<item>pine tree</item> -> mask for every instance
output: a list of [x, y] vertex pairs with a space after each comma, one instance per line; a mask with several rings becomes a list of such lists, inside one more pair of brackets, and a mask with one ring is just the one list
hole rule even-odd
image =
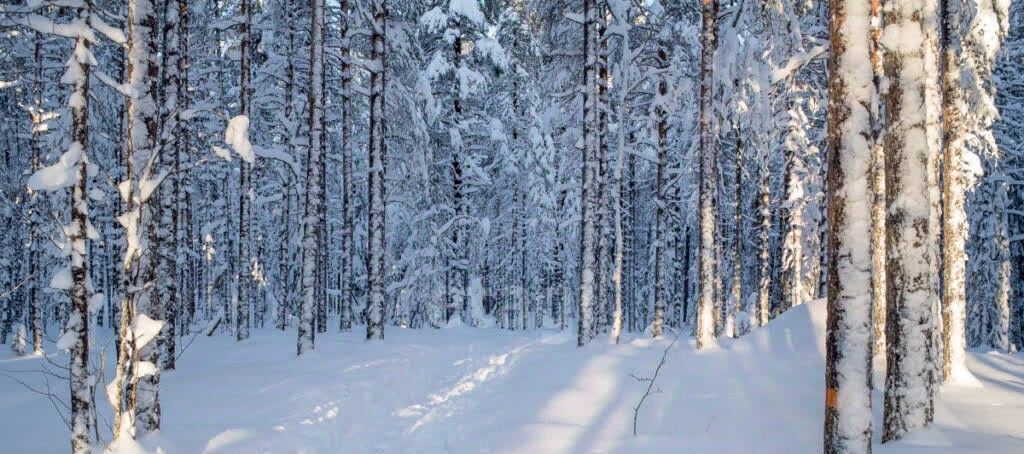
[[927, 18], [935, 16], [934, 4], [910, 0], [902, 0], [887, 6], [882, 15], [886, 27], [899, 27], [917, 34], [919, 40], [888, 40], [883, 36], [884, 68], [889, 84], [883, 96], [886, 124], [884, 136], [887, 214], [886, 228], [887, 260], [887, 315], [886, 319], [887, 367], [882, 442], [898, 439], [907, 433], [931, 424], [934, 414], [933, 397], [936, 382], [934, 332], [936, 325], [934, 306], [937, 297], [932, 276], [933, 244], [930, 236], [932, 219], [930, 176], [933, 153], [928, 138], [929, 114], [927, 76], [921, 72], [927, 56]]
[[715, 331], [714, 315], [720, 308], [716, 291], [719, 272], [715, 237], [717, 221], [717, 167], [716, 130], [713, 117], [713, 67], [714, 55], [717, 43], [717, 18], [719, 4], [718, 0], [702, 0], [700, 88], [700, 133], [699, 160], [700, 171], [699, 180], [699, 222], [700, 227], [698, 296], [696, 328], [697, 347], [702, 348], [712, 344]]
[[[656, 200], [654, 258], [654, 302], [652, 328], [652, 337], [658, 337], [662, 335], [667, 294], [665, 279], [665, 269], [667, 237], [667, 215], [666, 211], [667, 197], [666, 179], [667, 151], [667, 106], [661, 104], [655, 106], [657, 164], [655, 189]], [[667, 76], [662, 74], [658, 82], [658, 103], [666, 103], [668, 88]], [[658, 60], [664, 71], [667, 66], [667, 57], [663, 48], [658, 50]]]
[[941, 7], [941, 66], [943, 110], [942, 115], [944, 136], [942, 143], [942, 308], [942, 381], [948, 381], [955, 376], [963, 376], [966, 372], [966, 343], [965, 328], [966, 304], [966, 242], [968, 230], [965, 208], [964, 141], [965, 131], [961, 117], [964, 110], [962, 90], [960, 86], [961, 21], [964, 8], [960, 0], [943, 0]]
[[340, 282], [341, 300], [339, 323], [342, 331], [351, 330], [354, 281], [353, 271], [354, 245], [354, 216], [352, 191], [353, 143], [352, 136], [354, 115], [352, 97], [352, 53], [350, 32], [352, 17], [351, 4], [353, 0], [341, 0], [340, 5], [339, 33], [341, 38], [341, 68], [341, 82], [340, 93], [342, 117], [341, 121], [342, 173], [342, 221], [341, 236], [342, 246]]
[[315, 320], [318, 299], [316, 289], [318, 248], [321, 225], [319, 221], [321, 198], [321, 169], [323, 132], [322, 127], [323, 103], [323, 62], [322, 58], [324, 9], [323, 0], [310, 0], [311, 21], [310, 32], [309, 98], [307, 106], [309, 110], [308, 125], [310, 138], [307, 150], [305, 191], [305, 209], [302, 221], [302, 248], [301, 295], [299, 303], [299, 319], [297, 351], [299, 356], [314, 348]]
[[875, 83], [871, 66], [862, 63], [873, 58], [870, 24], [876, 5], [854, 0], [831, 0], [830, 5], [830, 42], [827, 164], [828, 170], [828, 272], [826, 354], [826, 377], [824, 453], [866, 453], [871, 451], [872, 337], [871, 282], [871, 245], [862, 240], [868, 225], [863, 215], [871, 210], [872, 194], [869, 177], [874, 142], [872, 118], [875, 114]]
[[597, 286], [602, 284], [597, 278], [598, 256], [598, 232], [597, 215], [599, 194], [598, 117], [596, 96], [597, 74], [597, 45], [596, 26], [598, 19], [597, 5], [594, 0], [583, 0], [583, 49], [584, 63], [583, 80], [581, 86], [583, 102], [583, 163], [581, 197], [581, 219], [580, 242], [581, 246], [580, 271], [580, 290], [577, 344], [582, 347], [594, 337], [595, 307], [600, 303], [597, 299]]
[[[252, 171], [249, 160], [243, 158], [239, 164], [238, 221], [237, 254], [235, 264], [235, 277], [237, 288], [237, 302], [235, 324], [236, 340], [241, 341], [248, 339], [253, 289], [252, 277], [253, 269], [253, 257], [251, 257], [251, 241], [249, 236], [251, 212], [250, 203], [252, 192], [250, 180]], [[251, 83], [252, 73], [252, 5], [250, 0], [240, 0], [240, 16], [239, 31], [240, 39], [239, 54], [240, 58], [239, 105], [239, 116], [244, 117], [251, 125], [252, 89]], [[314, 143], [311, 138], [311, 148]]]
[[[870, 172], [872, 199], [871, 216], [871, 232], [872, 264], [871, 275], [874, 342], [873, 351], [874, 355], [884, 355], [886, 351], [885, 323], [887, 294], [886, 269], [887, 252], [886, 239], [886, 196], [885, 157], [882, 136], [884, 125], [884, 116], [881, 103], [875, 103], [878, 110], [874, 115], [872, 127], [872, 152]], [[871, 60], [874, 84], [877, 90], [884, 76], [880, 39], [882, 35], [881, 22], [882, 0], [873, 0], [871, 4]]]
[[383, 340], [385, 300], [385, 265], [386, 243], [385, 239], [386, 217], [385, 183], [387, 150], [385, 114], [385, 81], [387, 37], [386, 30], [387, 0], [372, 0], [370, 13], [372, 18], [371, 28], [369, 64], [370, 68], [369, 95], [370, 114], [369, 119], [369, 160], [368, 239], [367, 282], [368, 298], [365, 316], [367, 327], [366, 339], [371, 340]]

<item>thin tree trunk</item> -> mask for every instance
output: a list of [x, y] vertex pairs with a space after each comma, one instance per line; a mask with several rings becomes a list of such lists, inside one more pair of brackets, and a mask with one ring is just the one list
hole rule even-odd
[[[157, 314], [159, 300], [151, 301], [153, 255], [143, 238], [154, 226], [153, 201], [148, 200], [154, 189], [143, 191], [142, 182], [153, 178], [158, 155], [158, 117], [156, 97], [159, 68], [156, 61], [158, 50], [156, 39], [158, 23], [154, 6], [150, 0], [131, 0], [128, 5], [128, 58], [126, 69], [129, 85], [133, 91], [126, 103], [128, 136], [125, 159], [126, 169], [122, 193], [125, 212], [119, 219], [125, 230], [126, 246], [123, 264], [124, 294], [122, 301], [118, 357], [111, 400], [114, 412], [113, 438], [136, 437], [136, 419], [144, 420], [143, 430], [155, 430], [159, 427], [158, 377], [159, 371], [154, 364], [143, 365], [153, 359], [152, 350], [143, 350], [148, 341], [138, 338], [139, 328], [154, 321], [150, 315]], [[148, 368], [152, 365], [152, 376], [140, 373], [140, 367]]]
[[717, 45], [717, 18], [719, 4], [718, 0], [702, 0], [701, 64], [700, 75], [700, 136], [699, 159], [700, 172], [699, 179], [699, 224], [700, 228], [699, 255], [699, 294], [696, 325], [697, 349], [704, 348], [714, 343], [716, 308], [720, 307], [717, 300], [718, 256], [716, 249], [717, 205], [717, 148], [713, 114], [713, 59]]
[[770, 176], [766, 164], [761, 164], [757, 210], [761, 223], [759, 239], [760, 243], [758, 277], [758, 290], [755, 316], [758, 326], [766, 326], [771, 316], [771, 242], [770, 238], [772, 226], [772, 221], [770, 205]]
[[[873, 142], [871, 164], [872, 205], [871, 212], [872, 278], [872, 294], [874, 341], [874, 355], [884, 355], [886, 347], [885, 326], [887, 289], [886, 278], [886, 235], [885, 231], [886, 213], [886, 196], [884, 147], [881, 135], [884, 127], [884, 122], [880, 103], [876, 103], [876, 109], [872, 129]], [[871, 0], [871, 58], [874, 87], [880, 87], [884, 73], [880, 46], [881, 34], [881, 0]]]
[[[69, 230], [71, 287], [70, 292], [71, 310], [65, 335], [73, 333], [74, 339], [69, 351], [71, 447], [74, 454], [85, 454], [91, 452], [90, 441], [94, 423], [92, 419], [92, 385], [90, 381], [89, 358], [89, 304], [90, 296], [87, 257], [89, 239], [88, 188], [89, 142], [88, 138], [89, 82], [92, 56], [90, 48], [91, 43], [82, 29], [76, 38], [74, 55], [69, 63], [68, 74], [77, 74], [72, 82], [74, 89], [69, 101], [72, 118], [72, 148], [77, 147], [80, 152], [77, 163], [77, 181], [73, 187], [71, 201], [71, 226]], [[77, 25], [84, 28], [89, 26], [92, 9], [91, 1], [86, 0], [78, 10]]]
[[353, 269], [354, 241], [353, 243], [354, 228], [352, 202], [352, 163], [353, 159], [352, 140], [353, 109], [351, 88], [352, 78], [351, 50], [349, 33], [351, 0], [340, 0], [341, 14], [340, 26], [341, 42], [341, 112], [342, 160], [342, 220], [341, 239], [342, 243], [341, 260], [341, 280], [340, 285], [341, 299], [340, 330], [345, 331], [350, 330], [352, 325], [352, 311], [354, 282]]
[[[42, 124], [43, 109], [42, 86], [43, 80], [42, 35], [40, 31], [36, 37], [34, 45], [35, 75], [33, 83], [33, 91], [34, 105], [36, 110], [33, 114], [32, 149], [31, 166], [33, 173], [40, 168]], [[44, 330], [41, 311], [38, 279], [34, 279], [28, 286], [28, 302], [29, 322], [32, 333], [33, 356], [43, 355], [43, 346]], [[39, 272], [40, 246], [39, 232], [40, 208], [37, 194], [33, 193], [30, 197], [31, 210], [29, 216], [29, 276], [33, 276]]]
[[[238, 247], [235, 277], [238, 289], [238, 303], [235, 324], [236, 340], [241, 341], [249, 338], [249, 313], [252, 301], [252, 264], [249, 234], [250, 212], [250, 164], [242, 158], [239, 165]], [[251, 44], [252, 10], [251, 0], [241, 0], [240, 5], [241, 22], [239, 31], [241, 40], [239, 49], [240, 57], [239, 114], [250, 118], [251, 108], [251, 78], [252, 70], [251, 66], [252, 54]]]
[[594, 310], [596, 294], [596, 286], [601, 282], [596, 282], [598, 261], [597, 253], [598, 245], [598, 227], [596, 218], [598, 206], [599, 174], [598, 151], [598, 119], [596, 94], [597, 74], [597, 47], [596, 24], [598, 20], [595, 0], [584, 0], [583, 49], [584, 56], [583, 81], [583, 169], [581, 199], [581, 228], [580, 291], [577, 345], [582, 347], [594, 337]]
[[743, 192], [742, 187], [743, 156], [744, 146], [741, 128], [737, 125], [735, 129], [736, 137], [736, 148], [734, 176], [734, 198], [733, 227], [731, 294], [729, 312], [726, 325], [726, 337], [737, 337], [741, 334], [737, 330], [737, 322], [736, 317], [740, 310], [743, 298], [742, 293], [742, 224], [741, 209]]
[[299, 303], [299, 320], [297, 350], [298, 356], [313, 349], [316, 329], [315, 318], [317, 299], [316, 295], [319, 231], [322, 226], [319, 221], [321, 198], [320, 181], [320, 164], [322, 148], [322, 132], [323, 63], [322, 58], [324, 7], [323, 0], [310, 0], [311, 21], [310, 36], [310, 80], [308, 102], [309, 115], [308, 122], [310, 138], [307, 150], [306, 186], [305, 193], [306, 201], [302, 224], [303, 228], [302, 261], [301, 281], [302, 293]]
[[370, 47], [370, 63], [372, 70], [370, 74], [369, 95], [370, 116], [369, 127], [369, 170], [368, 183], [369, 187], [368, 251], [368, 301], [365, 315], [368, 340], [383, 340], [385, 300], [385, 266], [386, 244], [385, 238], [386, 214], [385, 186], [386, 164], [385, 83], [386, 61], [386, 30], [387, 4], [386, 0], [373, 0], [371, 10], [372, 15]]
[[[667, 157], [667, 119], [668, 113], [666, 107], [662, 105], [655, 106], [657, 121], [657, 146], [656, 191], [654, 261], [654, 302], [652, 328], [652, 337], [660, 337], [663, 331], [664, 315], [666, 300], [666, 286], [663, 274], [667, 239], [666, 202], [667, 190], [665, 186]], [[667, 95], [667, 80], [663, 75], [658, 84], [659, 99], [664, 99]], [[665, 65], [667, 58], [664, 49], [658, 49], [659, 64]]]

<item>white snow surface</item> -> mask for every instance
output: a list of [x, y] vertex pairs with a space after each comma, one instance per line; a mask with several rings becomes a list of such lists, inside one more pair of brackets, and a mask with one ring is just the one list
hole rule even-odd
[[479, 7], [478, 0], [450, 0], [449, 7], [449, 11], [450, 15], [460, 15], [464, 17], [472, 23], [481, 27], [485, 22], [485, 18]]
[[[214, 453], [443, 453], [512, 452], [516, 453], [669, 452], [716, 453], [817, 453], [821, 451], [824, 385], [824, 301], [800, 305], [739, 340], [721, 339], [717, 347], [696, 352], [692, 338], [679, 341], [670, 353], [651, 394], [641, 411], [638, 437], [631, 435], [632, 410], [646, 386], [628, 375], [650, 376], [669, 340], [624, 337], [620, 346], [597, 342], [578, 350], [574, 333], [549, 330], [520, 332], [468, 327], [416, 330], [387, 327], [384, 342], [364, 342], [361, 328], [348, 333], [318, 335], [316, 351], [296, 359], [294, 331], [257, 330], [249, 341], [237, 344], [232, 336], [199, 337], [180, 358], [177, 371], [161, 373], [162, 430], [119, 452]], [[936, 424], [899, 442], [880, 445], [875, 434], [875, 453], [1024, 453], [1024, 354], [969, 353], [967, 365], [983, 387], [944, 387], [936, 404]], [[67, 431], [48, 399], [0, 376], [0, 434], [5, 452], [59, 453], [67, 451]], [[43, 384], [44, 374], [20, 372], [41, 369], [41, 357], [16, 358], [5, 350], [0, 353], [0, 369], [32, 384]], [[875, 428], [880, 427], [882, 393], [874, 392]], [[67, 394], [66, 387], [51, 380], [55, 392]], [[109, 407], [103, 404], [100, 419], [109, 421]], [[99, 332], [101, 346], [110, 332]], [[51, 359], [66, 362], [60, 352]]]

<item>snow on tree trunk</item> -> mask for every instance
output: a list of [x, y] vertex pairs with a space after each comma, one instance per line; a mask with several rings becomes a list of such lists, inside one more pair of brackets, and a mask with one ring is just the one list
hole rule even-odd
[[873, 198], [869, 179], [874, 138], [872, 117], [877, 103], [871, 62], [872, 44], [869, 25], [872, 21], [872, 3], [855, 0], [831, 0], [830, 5], [830, 44], [828, 96], [827, 181], [828, 200], [826, 377], [824, 453], [868, 453], [871, 449], [872, 336], [871, 275], [872, 260], [871, 245], [864, 234], [868, 230]]
[[[557, 321], [559, 329], [563, 331], [568, 328], [568, 318], [566, 313], [569, 307], [566, 303], [567, 294], [566, 289], [565, 262], [565, 243], [562, 229], [558, 229], [556, 233], [556, 238], [554, 257], [554, 273], [555, 279], [553, 297], [554, 303], [558, 310]], [[564, 188], [560, 188], [557, 196], [558, 200], [557, 205], [559, 213], [564, 213], [566, 204], [567, 190]], [[561, 223], [561, 218], [557, 220]]]
[[[886, 209], [886, 198], [884, 148], [881, 135], [884, 128], [884, 121], [881, 103], [875, 102], [876, 111], [874, 115], [872, 127], [872, 136], [873, 140], [870, 173], [872, 195], [871, 226], [872, 269], [871, 274], [874, 339], [873, 354], [884, 356], [886, 347], [885, 326], [887, 290], [886, 277], [886, 239], [885, 235]], [[874, 84], [877, 90], [884, 76], [881, 48], [881, 18], [882, 0], [871, 0], [871, 61]]]
[[[465, 316], [462, 312], [467, 299], [468, 275], [468, 245], [465, 224], [468, 220], [468, 196], [465, 192], [465, 181], [463, 159], [466, 152], [463, 148], [463, 137], [468, 134], [463, 117], [462, 98], [467, 95], [460, 90], [464, 84], [453, 84], [451, 122], [449, 135], [452, 139], [451, 159], [452, 197], [455, 219], [451, 228], [451, 244], [454, 249], [449, 259], [448, 274], [446, 284], [446, 299], [445, 322], [449, 321], [458, 314], [465, 321]], [[453, 14], [452, 25], [450, 29], [456, 34], [452, 47], [452, 65], [457, 68], [466, 68], [461, 61], [466, 41], [461, 35], [459, 16]], [[518, 291], [520, 296], [526, 290], [520, 287]], [[513, 248], [513, 253], [518, 252]]]
[[[44, 115], [42, 90], [43, 76], [42, 32], [37, 32], [34, 45], [35, 76], [33, 83], [34, 112], [33, 117], [31, 169], [35, 173], [40, 167], [40, 161], [42, 149], [41, 136], [43, 131], [42, 124]], [[40, 268], [40, 250], [41, 246], [40, 235], [41, 213], [39, 195], [34, 192], [30, 195], [29, 232], [29, 275], [34, 277]], [[43, 355], [43, 340], [44, 330], [40, 305], [41, 301], [38, 280], [33, 280], [28, 286], [28, 299], [29, 325], [32, 331], [32, 337], [33, 355]], [[25, 354], [22, 347], [19, 356]]]
[[[162, 336], [158, 327], [154, 339], [149, 342], [139, 342], [138, 326], [133, 326], [131, 335], [135, 340], [136, 355], [135, 376], [137, 380], [136, 391], [136, 418], [139, 435], [160, 429], [161, 409], [159, 398], [159, 388], [160, 380], [159, 367]], [[158, 281], [160, 254], [164, 242], [160, 230], [161, 206], [164, 195], [152, 195], [149, 202], [143, 205], [146, 216], [150, 220], [145, 227], [148, 242], [144, 257], [140, 263], [143, 282], [152, 287], [149, 292], [142, 294], [136, 302], [139, 317], [134, 320], [136, 325], [148, 318], [159, 320], [165, 315], [163, 310], [167, 295], [163, 294], [163, 285]]]
[[770, 205], [770, 175], [766, 164], [762, 164], [760, 171], [760, 180], [757, 207], [757, 213], [761, 222], [759, 244], [759, 256], [757, 300], [755, 311], [755, 318], [758, 326], [765, 326], [769, 322], [771, 314], [771, 242], [770, 238], [772, 227], [772, 221]]
[[941, 254], [942, 244], [941, 230], [942, 226], [942, 189], [941, 185], [943, 124], [943, 105], [941, 85], [940, 62], [939, 15], [938, 0], [923, 0], [924, 4], [921, 18], [924, 41], [924, 65], [925, 101], [925, 130], [928, 153], [928, 169], [927, 178], [930, 211], [928, 223], [929, 229], [929, 273], [934, 296], [932, 300], [933, 326], [930, 333], [932, 337], [932, 353], [934, 360], [930, 365], [934, 370], [933, 378], [937, 383], [942, 381], [943, 332], [941, 288], [942, 258]]
[[595, 106], [597, 114], [596, 135], [597, 146], [598, 178], [597, 232], [598, 240], [596, 266], [596, 314], [594, 320], [594, 333], [603, 332], [611, 323], [612, 314], [611, 301], [608, 296], [609, 285], [611, 281], [609, 274], [612, 252], [609, 240], [612, 235], [612, 225], [608, 210], [611, 194], [608, 168], [609, 164], [609, 131], [608, 112], [610, 105], [609, 99], [608, 40], [607, 36], [608, 2], [604, 0], [597, 0], [596, 5], [596, 20], [594, 34], [596, 41], [596, 89]]
[[942, 40], [941, 45], [941, 65], [943, 112], [942, 116], [944, 137], [942, 152], [942, 286], [942, 379], [947, 382], [954, 381], [967, 376], [965, 324], [966, 308], [966, 244], [968, 229], [965, 208], [965, 178], [963, 166], [965, 130], [961, 116], [965, 110], [960, 80], [961, 29], [960, 25], [964, 11], [960, 0], [943, 0], [941, 11]]
[[736, 145], [734, 171], [734, 185], [732, 250], [732, 265], [731, 288], [729, 303], [729, 314], [726, 324], [726, 336], [731, 337], [737, 337], [741, 334], [737, 328], [737, 323], [746, 324], [747, 320], [736, 320], [736, 316], [740, 311], [743, 298], [742, 243], [742, 215], [741, 211], [743, 200], [742, 178], [744, 161], [744, 147], [742, 131], [737, 121], [735, 125]]
[[385, 187], [386, 163], [385, 84], [386, 56], [386, 23], [387, 9], [386, 0], [372, 0], [371, 12], [372, 16], [370, 46], [370, 58], [368, 62], [370, 69], [369, 92], [369, 128], [368, 223], [367, 227], [368, 239], [367, 249], [368, 253], [367, 280], [368, 298], [365, 316], [367, 327], [367, 340], [383, 340], [385, 300], [386, 296], [385, 281], [385, 264], [386, 244], [385, 240], [386, 212]]
[[[235, 327], [236, 340], [241, 341], [249, 338], [249, 322], [253, 291], [252, 269], [254, 265], [250, 250], [251, 242], [249, 238], [250, 218], [250, 200], [252, 196], [250, 185], [251, 172], [249, 159], [241, 159], [239, 164], [238, 223], [238, 246], [235, 278], [238, 286], [238, 302], [236, 310]], [[240, 60], [239, 103], [239, 115], [250, 119], [252, 89], [251, 84], [252, 39], [251, 35], [252, 19], [252, 6], [250, 0], [241, 0], [240, 5], [239, 31], [240, 37], [239, 56]], [[311, 147], [314, 142], [311, 137]]]
[[90, 442], [94, 423], [92, 419], [92, 382], [89, 369], [89, 306], [91, 285], [87, 267], [88, 243], [90, 239], [89, 200], [88, 193], [89, 165], [88, 152], [89, 80], [91, 66], [96, 63], [90, 48], [95, 39], [88, 27], [92, 10], [91, 2], [86, 1], [77, 9], [78, 18], [72, 23], [78, 30], [73, 54], [67, 64], [67, 69], [60, 82], [73, 87], [68, 103], [72, 118], [72, 142], [68, 150], [77, 149], [78, 161], [69, 164], [68, 170], [76, 174], [71, 197], [71, 225], [66, 229], [70, 248], [70, 314], [58, 347], [67, 349], [65, 339], [70, 336], [69, 360], [71, 447], [74, 454], [83, 454], [91, 452]]
[[[183, 209], [192, 209], [188, 203], [181, 203], [185, 198], [181, 174], [181, 158], [188, 153], [188, 134], [182, 112], [189, 107], [188, 98], [189, 89], [188, 80], [189, 55], [188, 50], [189, 10], [187, 0], [177, 0], [176, 5], [177, 21], [174, 33], [177, 50], [177, 58], [173, 63], [176, 67], [176, 76], [178, 80], [176, 84], [176, 98], [173, 169], [175, 174], [171, 191], [174, 201], [170, 209], [174, 211], [170, 221], [170, 237], [175, 244], [169, 249], [175, 264], [182, 263], [182, 252], [188, 237], [181, 227]], [[165, 347], [164, 369], [175, 369], [176, 344], [175, 331], [184, 301], [182, 289], [177, 286], [177, 282], [185, 282], [181, 275], [181, 267], [175, 265], [173, 279], [176, 285], [173, 290], [175, 303], [167, 308], [166, 315], [168, 328]], [[190, 321], [192, 317], [185, 317], [185, 321]], [[187, 327], [190, 323], [182, 323]]]
[[936, 350], [934, 334], [936, 327], [934, 306], [937, 300], [932, 264], [936, 245], [932, 243], [932, 184], [933, 142], [929, 136], [929, 90], [926, 73], [929, 18], [935, 15], [935, 3], [925, 0], [900, 0], [887, 5], [883, 15], [885, 25], [881, 42], [885, 50], [883, 60], [888, 83], [883, 98], [886, 122], [884, 135], [887, 215], [886, 229], [887, 257], [887, 369], [882, 442], [898, 439], [907, 433], [931, 424], [934, 414], [934, 396]]
[[163, 94], [165, 98], [162, 103], [164, 109], [165, 121], [161, 135], [161, 147], [170, 154], [169, 164], [172, 171], [165, 179], [165, 183], [170, 185], [169, 192], [165, 192], [161, 198], [161, 216], [159, 221], [161, 241], [158, 275], [164, 277], [158, 283], [163, 301], [165, 323], [160, 345], [162, 352], [162, 369], [175, 369], [176, 332], [178, 312], [181, 304], [181, 293], [178, 289], [180, 248], [183, 242], [179, 226], [180, 201], [183, 197], [181, 190], [180, 162], [182, 154], [186, 152], [186, 135], [181, 115], [187, 94], [187, 49], [186, 45], [188, 4], [183, 0], [169, 0], [164, 4], [163, 57]]
[[584, 63], [582, 84], [583, 112], [583, 160], [581, 202], [581, 220], [580, 291], [577, 344], [582, 347], [594, 337], [594, 313], [596, 301], [596, 286], [601, 282], [596, 282], [598, 261], [597, 253], [598, 243], [597, 219], [599, 182], [598, 141], [598, 115], [596, 103], [597, 69], [597, 47], [596, 24], [598, 20], [598, 11], [594, 0], [583, 0], [584, 17], [583, 30], [583, 49]]
[[[625, 243], [624, 218], [625, 214], [623, 208], [624, 189], [623, 174], [625, 162], [627, 158], [626, 141], [626, 134], [619, 132], [617, 136], [617, 146], [618, 150], [614, 175], [614, 193], [612, 197], [614, 222], [613, 277], [613, 293], [614, 303], [610, 336], [614, 343], [619, 343], [623, 326], [624, 292], [629, 292], [631, 287], [624, 280], [624, 271], [626, 250]], [[628, 90], [618, 90], [618, 97], [616, 105], [617, 121], [618, 126], [626, 124], [627, 109], [625, 102]], [[631, 71], [620, 68], [615, 76], [619, 83], [629, 87]], [[621, 41], [620, 46], [624, 59], [631, 49], [629, 33], [621, 33]], [[628, 26], [628, 21], [619, 21], [616, 26]]]
[[713, 71], [714, 55], [717, 43], [717, 18], [719, 4], [718, 0], [702, 0], [701, 64], [700, 71], [700, 100], [699, 193], [699, 223], [700, 227], [698, 297], [696, 328], [697, 348], [704, 348], [714, 343], [715, 327], [715, 313], [720, 306], [718, 302], [718, 269], [716, 243], [718, 174], [717, 161], [717, 138], [713, 116]]
[[[666, 211], [667, 195], [666, 183], [667, 149], [667, 106], [663, 103], [667, 103], [668, 84], [666, 76], [662, 75], [658, 82], [658, 95], [654, 106], [656, 118], [656, 148], [657, 152], [655, 209], [654, 274], [654, 299], [652, 329], [652, 337], [662, 336], [667, 293], [665, 278], [665, 269], [667, 237], [667, 215]], [[663, 67], [667, 66], [667, 57], [663, 48], [658, 50], [658, 61]]]
[[310, 50], [308, 110], [309, 144], [307, 151], [307, 162], [305, 188], [305, 209], [302, 221], [303, 238], [302, 243], [301, 295], [299, 303], [299, 319], [297, 349], [298, 356], [314, 348], [315, 326], [318, 243], [319, 231], [322, 227], [319, 222], [321, 188], [320, 165], [323, 135], [322, 125], [323, 105], [323, 63], [322, 56], [324, 7], [323, 0], [310, 0], [311, 21], [310, 34], [311, 45]]
[[[131, 0], [128, 5], [128, 54], [126, 70], [131, 95], [126, 102], [128, 139], [125, 162], [126, 166], [125, 180], [118, 186], [124, 203], [124, 212], [118, 219], [125, 232], [125, 254], [123, 264], [125, 293], [122, 300], [118, 356], [114, 380], [108, 387], [108, 398], [114, 408], [113, 434], [115, 439], [136, 436], [136, 417], [141, 412], [158, 411], [158, 378], [147, 378], [146, 383], [140, 383], [142, 378], [158, 373], [149, 361], [152, 355], [143, 356], [143, 349], [151, 338], [140, 340], [139, 325], [153, 320], [150, 315], [155, 308], [149, 303], [152, 284], [146, 281], [152, 277], [151, 262], [155, 259], [142, 235], [155, 228], [151, 198], [161, 178], [153, 173], [158, 159], [158, 114], [155, 96], [160, 73], [156, 60], [158, 53], [156, 36], [159, 22], [152, 2], [148, 0]], [[160, 418], [151, 413], [145, 416], [147, 423], [158, 422]], [[144, 400], [140, 402], [139, 387], [147, 388], [141, 393]], [[142, 430], [158, 428], [149, 425]]]
[[788, 132], [785, 142], [784, 198], [783, 215], [786, 231], [783, 241], [782, 262], [783, 278], [781, 284], [783, 288], [783, 308], [791, 308], [802, 303], [803, 293], [803, 273], [802, 266], [804, 261], [803, 242], [804, 211], [807, 201], [803, 180], [806, 173], [804, 156], [809, 145], [805, 132], [808, 122], [799, 99], [793, 99], [789, 108]]
[[340, 0], [340, 11], [339, 32], [341, 36], [341, 70], [341, 109], [342, 183], [341, 275], [340, 280], [341, 302], [339, 322], [341, 331], [350, 330], [352, 325], [353, 282], [354, 228], [352, 201], [352, 140], [353, 108], [351, 87], [352, 83], [352, 72], [350, 39], [349, 34], [351, 0]]

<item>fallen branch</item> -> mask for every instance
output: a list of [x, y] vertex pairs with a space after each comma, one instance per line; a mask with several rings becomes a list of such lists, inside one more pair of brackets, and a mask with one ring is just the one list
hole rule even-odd
[[681, 330], [677, 330], [672, 341], [663, 351], [660, 360], [651, 377], [640, 377], [631, 373], [630, 376], [638, 381], [647, 383], [647, 388], [638, 403], [633, 409], [633, 436], [637, 435], [638, 420], [639, 412], [648, 396], [652, 393], [655, 382], [660, 372], [666, 361], [667, 355], [671, 348], [675, 345], [679, 338]]

